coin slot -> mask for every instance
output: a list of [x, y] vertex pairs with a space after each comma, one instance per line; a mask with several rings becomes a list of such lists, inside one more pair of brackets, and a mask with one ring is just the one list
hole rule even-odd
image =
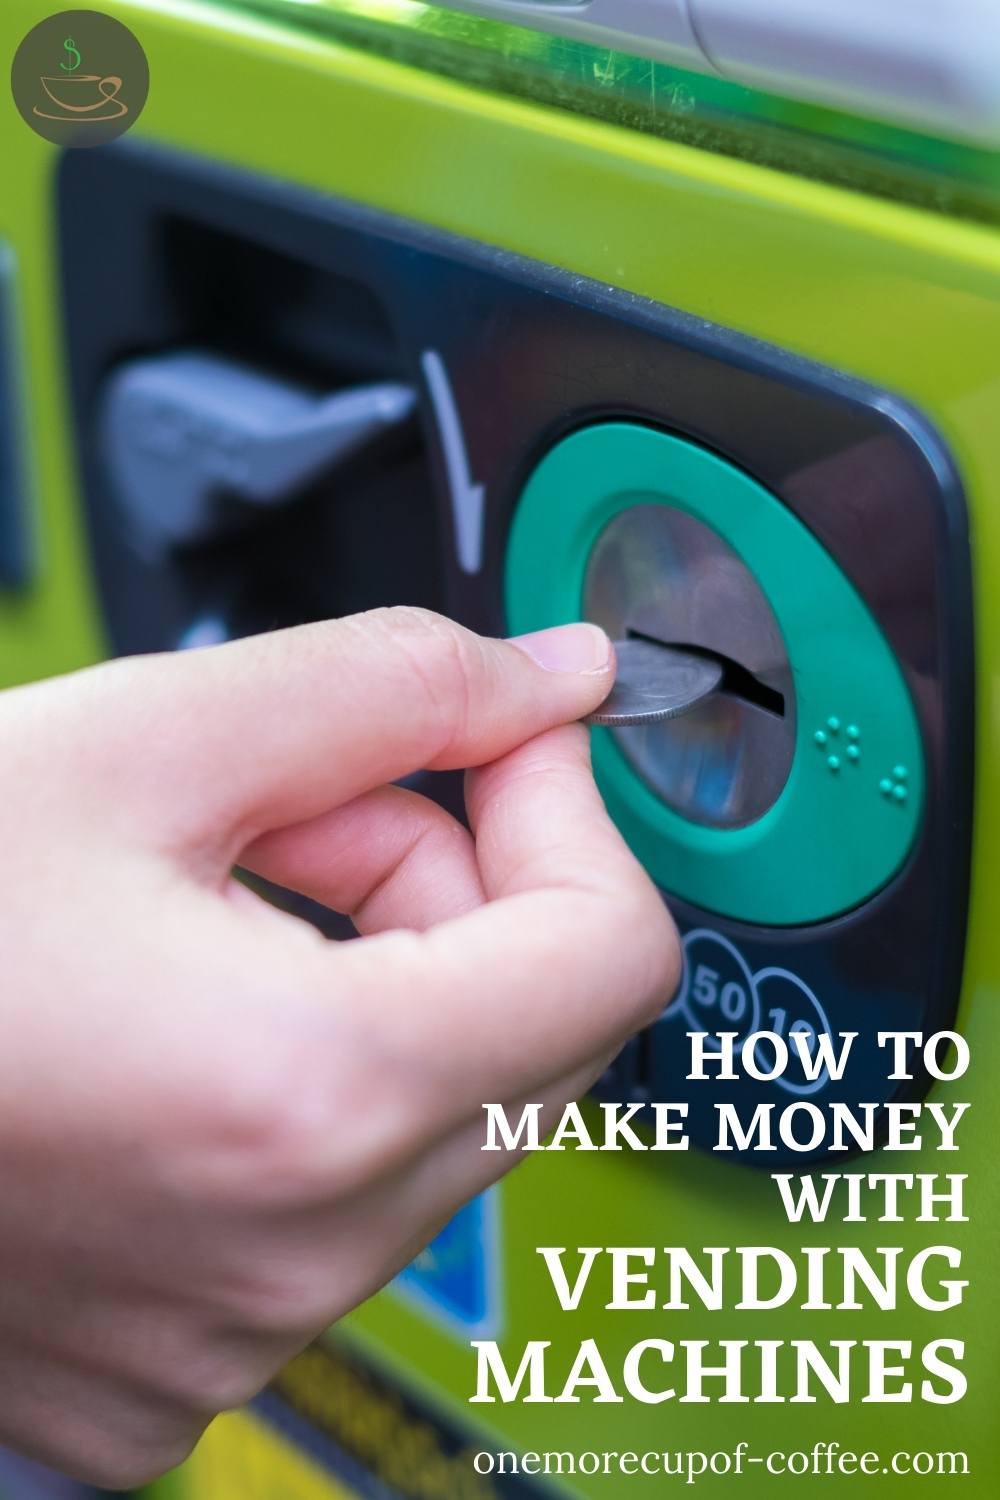
[[717, 829], [740, 829], [762, 817], [776, 801], [787, 781], [795, 750], [797, 714], [794, 683], [784, 641], [766, 594], [745, 562], [717, 531], [678, 507], [643, 502], [620, 510], [598, 535], [587, 563], [582, 601], [585, 617], [601, 625], [614, 639], [637, 638], [705, 657], [723, 669], [720, 687], [683, 714], [665, 722], [609, 728], [624, 759], [662, 801], [690, 821]]
[[626, 638], [645, 641], [651, 644], [686, 653], [718, 664], [722, 671], [722, 676], [717, 692], [740, 700], [748, 705], [781, 718], [785, 716], [785, 698], [783, 693], [763, 681], [745, 666], [733, 658], [719, 651], [685, 641], [664, 640], [639, 630], [628, 628]]

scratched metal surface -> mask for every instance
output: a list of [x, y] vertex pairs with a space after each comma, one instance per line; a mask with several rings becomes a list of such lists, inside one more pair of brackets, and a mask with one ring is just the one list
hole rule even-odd
[[826, 182], [832, 182], [956, 216], [996, 222], [1000, 217], [1000, 155], [823, 107], [810, 105], [645, 59], [408, 0], [214, 0], [231, 8], [274, 16], [311, 31], [498, 92], [537, 101], [633, 129]]

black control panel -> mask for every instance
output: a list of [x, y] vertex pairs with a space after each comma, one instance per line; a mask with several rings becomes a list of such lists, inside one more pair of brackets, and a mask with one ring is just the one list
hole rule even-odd
[[[855, 1102], [920, 1096], [928, 1080], [889, 1084], [878, 1030], [941, 1030], [953, 1021], [961, 975], [969, 866], [973, 725], [971, 580], [966, 513], [959, 482], [944, 445], [922, 416], [892, 394], [679, 312], [529, 261], [295, 188], [141, 145], [123, 144], [98, 152], [69, 152], [58, 177], [64, 304], [80, 467], [95, 574], [114, 651], [143, 651], [242, 634], [396, 601], [431, 606], [489, 634], [504, 632], [502, 584], [508, 530], [528, 473], [554, 443], [577, 428], [616, 416], [682, 435], [749, 473], [793, 511], [848, 575], [895, 652], [917, 713], [926, 761], [926, 805], [920, 833], [903, 868], [871, 900], [834, 920], [803, 927], [748, 926], [667, 897], [685, 937], [684, 985], [658, 1025], [630, 1045], [600, 1086], [608, 1099], [689, 1100], [691, 1137], [706, 1144], [716, 1138], [715, 1099], [739, 1100], [742, 1111], [794, 1099]], [[382, 435], [307, 477], [278, 507], [241, 506], [239, 495], [219, 496], [219, 522], [161, 548], [145, 548], [130, 528], [103, 414], [117, 372], [169, 358], [183, 349], [317, 400], [384, 382], [413, 392], [412, 410]], [[859, 1033], [842, 1080], [793, 1065], [780, 1081], [691, 1086], [685, 1030]], [[761, 1160], [806, 1165], [824, 1153], [790, 1154], [780, 1148]], [[443, 777], [428, 790], [455, 805], [456, 783]]]

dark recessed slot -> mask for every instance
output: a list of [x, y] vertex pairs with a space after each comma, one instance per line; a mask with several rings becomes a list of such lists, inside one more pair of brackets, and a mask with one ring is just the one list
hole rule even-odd
[[217, 618], [228, 636], [240, 636], [399, 603], [441, 609], [443, 592], [442, 565], [423, 451], [412, 429], [316, 483], [292, 505], [207, 545], [176, 554], [171, 568], [189, 600], [192, 618]]
[[[106, 538], [114, 574], [105, 584], [119, 648], [144, 650], [245, 635], [398, 603], [445, 609], [443, 540], [429, 466], [416, 416], [379, 435], [349, 458], [341, 459], [274, 506], [247, 505], [237, 493], [219, 495], [217, 532], [148, 559], [132, 549], [116, 500], [106, 482], [97, 522]], [[183, 349], [206, 352], [287, 384], [318, 400], [377, 382], [410, 383], [412, 379], [381, 301], [363, 283], [191, 217], [164, 213], [151, 220], [144, 295], [117, 329], [92, 402], [96, 420], [104, 385], [123, 362]]]
[[161, 266], [178, 338], [263, 365], [326, 391], [350, 383], [402, 377], [402, 365], [392, 330], [380, 303], [365, 286], [257, 244], [187, 220], [170, 218], [160, 221], [159, 243]]
[[628, 629], [629, 637], [648, 641], [655, 645], [662, 645], [716, 662], [721, 666], [723, 674], [718, 691], [731, 697], [737, 698], [768, 713], [781, 717], [785, 715], [785, 699], [782, 693], [762, 681], [742, 664], [723, 654], [702, 646], [684, 642], [664, 641], [639, 631]]

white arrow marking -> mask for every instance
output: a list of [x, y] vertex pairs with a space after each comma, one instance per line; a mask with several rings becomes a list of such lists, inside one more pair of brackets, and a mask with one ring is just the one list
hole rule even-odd
[[473, 574], [480, 572], [482, 563], [485, 510], [485, 487], [472, 480], [461, 422], [446, 368], [438, 352], [429, 348], [422, 354], [421, 362], [438, 423], [450, 495], [458, 561], [464, 573]]

